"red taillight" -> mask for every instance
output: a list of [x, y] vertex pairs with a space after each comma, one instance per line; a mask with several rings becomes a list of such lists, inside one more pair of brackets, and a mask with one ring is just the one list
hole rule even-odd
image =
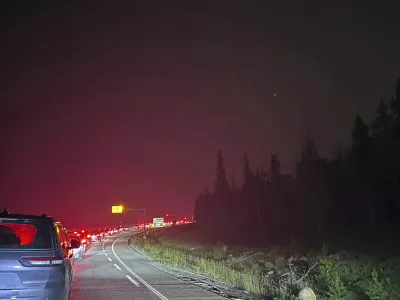
[[88, 233], [87, 238], [91, 238], [91, 235], [89, 234]]
[[44, 266], [48, 266], [59, 265], [63, 264], [63, 259], [58, 258], [54, 257], [24, 257], [20, 259], [20, 262], [23, 266], [28, 267], [32, 267], [39, 266], [37, 267]]
[[81, 242], [81, 244], [86, 244], [86, 239], [82, 239]]

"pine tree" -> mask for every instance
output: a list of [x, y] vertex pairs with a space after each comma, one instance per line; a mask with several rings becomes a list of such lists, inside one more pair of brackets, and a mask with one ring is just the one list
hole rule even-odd
[[377, 109], [377, 115], [376, 119], [372, 122], [372, 124], [371, 128], [374, 134], [379, 135], [384, 135], [388, 133], [391, 125], [392, 117], [390, 113], [389, 106], [383, 101], [385, 100], [381, 100], [379, 105]]
[[221, 150], [219, 150], [217, 156], [217, 165], [216, 172], [217, 174], [215, 184], [215, 193], [218, 194], [226, 195], [229, 190], [229, 186], [228, 182], [226, 178], [226, 170], [224, 166], [224, 161]]
[[301, 161], [307, 163], [308, 163], [314, 160], [318, 159], [318, 151], [315, 145], [315, 143], [313, 139], [307, 134], [304, 139], [301, 154]]

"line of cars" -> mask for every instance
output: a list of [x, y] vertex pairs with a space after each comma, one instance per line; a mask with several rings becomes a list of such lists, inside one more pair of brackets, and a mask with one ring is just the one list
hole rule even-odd
[[77, 229], [67, 230], [70, 239], [78, 241], [81, 247], [73, 249], [73, 256], [75, 260], [80, 261], [83, 259], [84, 254], [88, 248], [89, 245], [94, 242], [100, 242], [104, 240], [104, 238], [108, 237], [116, 233], [128, 230], [125, 226], [121, 225], [117, 227], [94, 229]]
[[68, 230], [60, 221], [47, 215], [35, 215], [11, 214], [4, 210], [0, 215], [0, 299], [9, 299], [68, 300], [71, 288], [74, 261], [83, 258], [83, 254], [87, 249], [87, 245], [93, 242], [101, 240], [106, 236], [121, 231], [120, 228], [90, 231]]

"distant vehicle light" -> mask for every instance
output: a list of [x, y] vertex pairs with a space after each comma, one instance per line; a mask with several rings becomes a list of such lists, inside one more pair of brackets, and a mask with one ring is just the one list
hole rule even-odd
[[92, 236], [89, 234], [88, 233], [87, 238], [90, 238]]
[[86, 244], [86, 239], [82, 239], [81, 242], [81, 244]]

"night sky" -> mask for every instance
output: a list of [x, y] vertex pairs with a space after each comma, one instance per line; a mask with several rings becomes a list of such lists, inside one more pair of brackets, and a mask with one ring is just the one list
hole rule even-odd
[[278, 152], [286, 173], [293, 173], [303, 137], [307, 131], [314, 137], [321, 154], [331, 156], [339, 143], [344, 147], [350, 143], [350, 131], [357, 112], [370, 121], [380, 98], [388, 98], [393, 94], [396, 80], [400, 75], [400, 15], [395, 6], [371, 1], [375, 6], [363, 3], [362, 7], [328, 6], [324, 0], [321, 6], [266, 5], [266, 1], [165, 1], [128, 1], [126, 5], [110, 5], [116, 1], [69, 2], [57, 6], [39, 5], [36, 0], [25, 6], [6, 5], [2, 3], [1, 96], [1, 147], [0, 208], [5, 207], [12, 212], [53, 214], [70, 226], [110, 224], [121, 220], [134, 222], [137, 214], [129, 213], [122, 217], [111, 216], [111, 204], [121, 203], [130, 208], [146, 208], [150, 216], [158, 216], [164, 212], [191, 213], [198, 192], [214, 182], [217, 149], [223, 150], [229, 178], [234, 171], [237, 182], [241, 181], [242, 155], [247, 150], [252, 166], [267, 166], [271, 154]]

